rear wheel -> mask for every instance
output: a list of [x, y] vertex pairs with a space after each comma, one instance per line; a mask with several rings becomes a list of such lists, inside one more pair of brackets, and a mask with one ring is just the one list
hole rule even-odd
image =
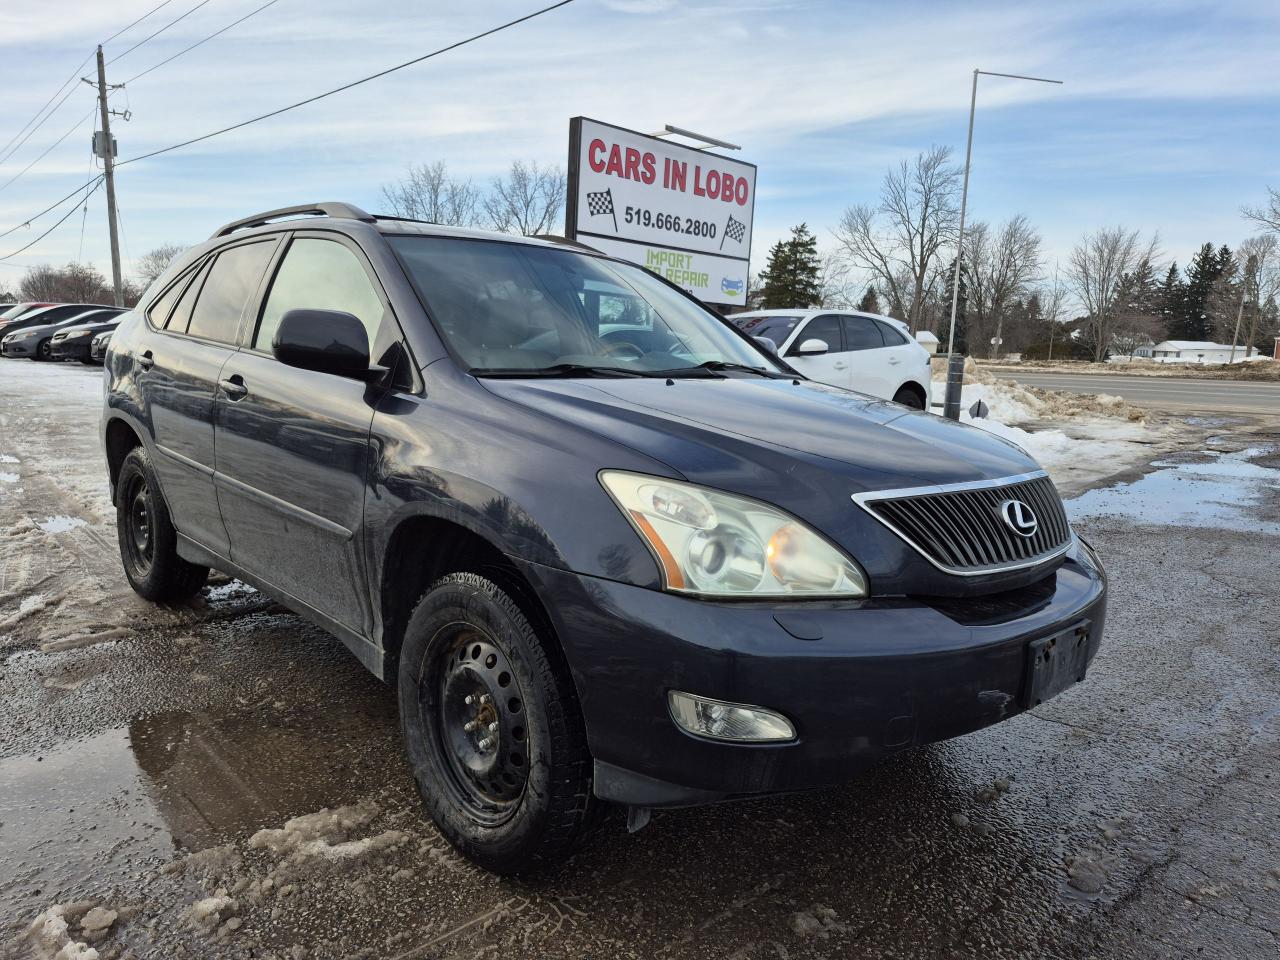
[[453, 573], [441, 579], [422, 597], [408, 624], [400, 658], [399, 695], [402, 731], [417, 784], [428, 810], [446, 839], [466, 856], [495, 873], [510, 874], [550, 866], [566, 857], [597, 819], [600, 803], [592, 795], [592, 766], [585, 739], [585, 730], [572, 681], [546, 626], [539, 630], [507, 591], [489, 579], [472, 573]]
[[32, 358], [39, 361], [52, 361], [51, 342], [48, 338], [38, 344], [35, 352]]
[[916, 390], [908, 386], [904, 386], [898, 390], [893, 399], [897, 403], [918, 410], [924, 410], [924, 400], [920, 393]]
[[117, 531], [122, 564], [131, 586], [140, 596], [152, 601], [175, 601], [188, 599], [201, 589], [207, 579], [208, 568], [193, 564], [181, 558], [176, 552], [176, 534], [165, 503], [159, 492], [154, 472], [144, 448], [136, 447], [126, 455], [120, 470], [116, 487]]

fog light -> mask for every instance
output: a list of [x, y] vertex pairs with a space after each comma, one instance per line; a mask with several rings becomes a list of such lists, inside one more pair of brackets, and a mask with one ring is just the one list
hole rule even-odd
[[677, 725], [693, 735], [719, 740], [755, 742], [775, 742], [795, 739], [795, 729], [788, 719], [779, 714], [759, 707], [725, 702], [677, 691], [670, 691], [668, 697], [670, 712]]

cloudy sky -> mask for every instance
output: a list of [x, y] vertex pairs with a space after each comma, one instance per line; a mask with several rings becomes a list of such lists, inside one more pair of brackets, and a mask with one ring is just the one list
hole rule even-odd
[[[569, 6], [493, 37], [283, 116], [119, 170], [118, 191], [127, 260], [163, 242], [196, 242], [235, 216], [298, 202], [340, 198], [377, 210], [380, 189], [415, 161], [446, 160], [454, 173], [484, 183], [516, 157], [564, 165], [569, 117], [584, 115], [645, 131], [670, 123], [740, 143], [741, 157], [760, 165], [754, 260], [794, 223], [806, 220], [824, 242], [846, 204], [874, 200], [885, 167], [935, 143], [952, 145], [962, 159], [972, 68], [1063, 78], [1063, 87], [984, 78], [980, 90], [970, 215], [992, 221], [1023, 212], [1043, 230], [1050, 257], [1064, 257], [1083, 231], [1117, 223], [1159, 232], [1166, 255], [1182, 262], [1204, 240], [1233, 245], [1249, 234], [1238, 207], [1263, 200], [1267, 183], [1280, 187], [1280, 2], [1203, 3], [1025, 3], [817, 0], [577, 0]], [[111, 101], [132, 118], [113, 125], [124, 159], [241, 121], [450, 43], [537, 8], [540, 0], [390, 0], [354, 5], [344, 0], [279, 0], [268, 8], [188, 54], [127, 84]], [[99, 43], [157, 5], [158, 0], [3, 0], [0, 11], [0, 143], [11, 140]], [[77, 82], [61, 108], [0, 166], [0, 234], [89, 179], [93, 91]], [[174, 0], [106, 46], [109, 82], [127, 80], [260, 6], [265, 0]], [[84, 258], [109, 272], [103, 192], [23, 256], [0, 263], [0, 289], [20, 278], [24, 266]], [[65, 207], [0, 239], [0, 257], [31, 240], [63, 214]], [[194, 7], [187, 18], [130, 52], [128, 48]], [[16, 180], [10, 180], [65, 134], [67, 138]]]

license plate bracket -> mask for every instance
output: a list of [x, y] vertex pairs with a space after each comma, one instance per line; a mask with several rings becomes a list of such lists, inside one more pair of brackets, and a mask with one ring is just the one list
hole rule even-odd
[[1083, 621], [1063, 631], [1030, 641], [1027, 646], [1028, 661], [1023, 705], [1028, 708], [1034, 707], [1055, 696], [1084, 679], [1088, 664], [1090, 623]]

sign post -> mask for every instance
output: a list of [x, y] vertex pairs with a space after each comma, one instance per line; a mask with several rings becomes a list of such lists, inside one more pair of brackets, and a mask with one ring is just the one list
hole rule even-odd
[[565, 234], [570, 239], [650, 269], [707, 303], [743, 306], [746, 300], [756, 183], [755, 165], [578, 116], [570, 121], [569, 171]]

